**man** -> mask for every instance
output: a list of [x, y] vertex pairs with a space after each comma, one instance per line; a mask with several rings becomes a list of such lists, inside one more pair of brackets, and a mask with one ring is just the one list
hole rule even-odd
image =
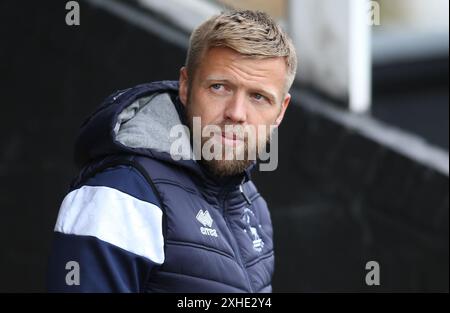
[[[50, 291], [79, 292], [270, 292], [274, 263], [271, 220], [267, 206], [249, 178], [256, 161], [250, 157], [270, 139], [270, 129], [280, 124], [290, 100], [288, 92], [295, 76], [296, 56], [291, 41], [283, 30], [265, 13], [250, 11], [233, 11], [212, 17], [192, 33], [185, 67], [181, 68], [179, 82], [155, 82], [117, 92], [106, 99], [102, 106], [83, 124], [76, 145], [76, 162], [84, 166], [62, 203], [56, 224], [52, 253], [50, 258], [48, 283]], [[263, 131], [252, 132], [245, 129], [261, 127]], [[182, 125], [187, 125], [181, 133], [176, 131]], [[200, 128], [202, 136], [196, 137]]]

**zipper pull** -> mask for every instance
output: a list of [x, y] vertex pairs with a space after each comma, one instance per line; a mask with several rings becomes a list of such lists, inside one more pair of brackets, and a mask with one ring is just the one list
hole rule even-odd
[[243, 189], [243, 185], [241, 183], [239, 186], [239, 189], [244, 198], [248, 204], [250, 206], [252, 203], [245, 193]]

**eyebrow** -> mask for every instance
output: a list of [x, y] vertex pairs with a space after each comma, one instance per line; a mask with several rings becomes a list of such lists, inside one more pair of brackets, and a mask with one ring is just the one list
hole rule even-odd
[[[278, 103], [277, 98], [275, 94], [262, 88], [248, 88], [253, 91], [252, 92], [261, 94], [262, 95], [266, 97], [275, 104], [277, 104]], [[209, 83], [212, 82], [224, 82], [233, 85], [235, 85], [232, 81], [225, 77], [219, 76], [215, 76], [211, 75], [211, 76], [206, 77], [205, 82]]]

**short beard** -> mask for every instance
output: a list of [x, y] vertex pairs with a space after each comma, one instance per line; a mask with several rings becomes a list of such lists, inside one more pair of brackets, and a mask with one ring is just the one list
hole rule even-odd
[[[203, 166], [209, 170], [212, 174], [216, 176], [221, 177], [233, 176], [244, 172], [254, 161], [248, 159], [247, 147], [246, 147], [244, 156], [244, 160], [228, 160], [223, 157], [219, 159], [214, 158], [210, 160], [206, 160], [202, 158], [199, 161]], [[202, 146], [203, 148], [203, 141]]]
[[205, 167], [214, 175], [220, 177], [224, 177], [233, 176], [244, 172], [250, 165], [253, 161], [243, 160], [218, 160], [214, 159], [210, 160], [202, 160], [198, 161]]

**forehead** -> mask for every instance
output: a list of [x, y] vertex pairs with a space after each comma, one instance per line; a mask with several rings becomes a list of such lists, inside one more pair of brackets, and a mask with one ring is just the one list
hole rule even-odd
[[202, 81], [212, 77], [220, 78], [251, 88], [268, 88], [278, 92], [283, 91], [286, 82], [287, 70], [286, 62], [284, 57], [275, 57], [263, 58], [246, 56], [226, 47], [215, 47], [206, 51], [203, 56], [199, 65], [198, 72], [198, 78]]

